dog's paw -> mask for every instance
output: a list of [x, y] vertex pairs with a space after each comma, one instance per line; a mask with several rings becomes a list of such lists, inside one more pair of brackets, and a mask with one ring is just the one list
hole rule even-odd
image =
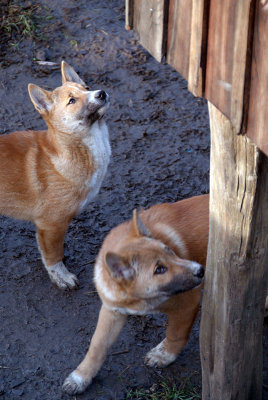
[[86, 388], [90, 383], [90, 382], [84, 380], [77, 372], [73, 371], [66, 379], [62, 387], [63, 391], [70, 395], [73, 395], [78, 394], [84, 392]]
[[164, 367], [168, 365], [174, 361], [176, 359], [177, 355], [172, 353], [170, 353], [165, 349], [164, 344], [165, 340], [164, 340], [160, 343], [154, 348], [147, 353], [145, 357], [145, 364], [150, 367]]
[[50, 277], [51, 281], [57, 285], [60, 289], [72, 289], [76, 288], [79, 284], [78, 278], [74, 274], [70, 273], [63, 263], [64, 262], [58, 262], [58, 263], [52, 266], [46, 268]]

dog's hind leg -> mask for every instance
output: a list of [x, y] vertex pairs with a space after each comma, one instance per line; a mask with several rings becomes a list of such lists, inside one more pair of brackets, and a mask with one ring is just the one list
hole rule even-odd
[[36, 224], [37, 228], [37, 241], [44, 265], [49, 275], [52, 282], [56, 284], [59, 288], [64, 289], [71, 289], [75, 288], [78, 284], [78, 280], [76, 276], [69, 272], [62, 261], [63, 255], [64, 238], [67, 230], [68, 224], [60, 223], [62, 224]]
[[99, 317], [96, 329], [91, 341], [89, 349], [84, 359], [80, 364], [66, 379], [63, 385], [63, 390], [69, 394], [73, 394], [82, 393], [91, 382], [101, 367], [106, 357], [108, 351], [117, 338], [126, 320], [127, 316], [107, 309], [102, 305], [99, 315]]
[[168, 316], [168, 325], [166, 331], [166, 338], [146, 354], [145, 361], [146, 365], [153, 367], [165, 367], [174, 361], [187, 342], [199, 309], [200, 299], [201, 295], [200, 290], [187, 292], [182, 295], [178, 295], [171, 299], [170, 305], [163, 310]]

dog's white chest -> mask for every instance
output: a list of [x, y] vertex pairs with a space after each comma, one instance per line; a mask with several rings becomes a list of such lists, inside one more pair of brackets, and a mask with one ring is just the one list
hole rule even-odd
[[86, 198], [81, 202], [79, 208], [80, 213], [92, 199], [96, 196], [99, 191], [108, 167], [109, 162], [111, 153], [111, 149], [109, 139], [109, 134], [108, 129], [106, 123], [102, 120], [94, 123], [91, 128], [89, 136], [82, 141], [87, 146], [89, 150], [92, 155], [94, 161], [95, 169], [93, 174], [86, 184], [88, 188], [88, 194]]

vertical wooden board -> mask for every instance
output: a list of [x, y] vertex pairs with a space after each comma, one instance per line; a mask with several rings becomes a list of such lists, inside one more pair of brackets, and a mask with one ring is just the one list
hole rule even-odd
[[167, 0], [134, 0], [133, 13], [133, 26], [137, 31], [139, 33], [141, 45], [147, 49], [156, 59], [157, 61], [161, 62], [165, 52], [165, 33], [167, 12], [168, 4]]
[[170, 0], [169, 3], [168, 31], [167, 40], [167, 62], [171, 65], [188, 81], [190, 49], [191, 34], [192, 12], [192, 0]]
[[240, 133], [243, 115], [243, 108], [245, 77], [246, 69], [248, 61], [248, 53], [247, 48], [248, 44], [250, 20], [249, 19], [251, 15], [250, 11], [253, 4], [252, 0], [224, 0], [226, 1], [210, 0], [209, 26], [207, 56], [205, 97], [230, 119], [236, 132]]
[[268, 70], [267, 66], [268, 58], [268, 0], [260, 0], [257, 5], [254, 32], [251, 84], [250, 89], [250, 96], [247, 134], [260, 149], [268, 156]]
[[206, 53], [207, 43], [208, 4], [208, 0], [193, 0], [192, 5], [191, 31], [190, 46], [189, 62], [188, 83], [188, 90], [192, 92], [196, 96], [202, 97], [204, 88], [205, 66]]
[[134, 0], [125, 0], [125, 27], [128, 31], [129, 30], [133, 28], [133, 12]]

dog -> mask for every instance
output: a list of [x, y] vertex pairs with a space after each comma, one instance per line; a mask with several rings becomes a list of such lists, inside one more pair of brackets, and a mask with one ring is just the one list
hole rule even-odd
[[193, 324], [197, 315], [201, 298], [201, 289], [206, 261], [209, 225], [209, 195], [203, 195], [172, 203], [168, 203], [156, 205], [138, 214], [134, 211], [132, 220], [119, 225], [112, 230], [105, 239], [96, 260], [94, 271], [94, 279], [102, 304], [96, 329], [91, 341], [89, 349], [82, 363], [68, 376], [63, 385], [63, 390], [69, 394], [82, 393], [90, 383], [101, 367], [109, 349], [119, 334], [129, 314], [136, 315], [142, 315], [155, 312], [165, 312], [168, 317], [168, 324], [165, 339], [153, 349], [147, 353], [145, 361], [148, 366], [164, 367], [173, 362], [187, 342]]
[[52, 281], [60, 288], [64, 289], [77, 287], [78, 281], [77, 277], [68, 271], [63, 262], [63, 248], [65, 234], [72, 218], [82, 211], [91, 200], [97, 195], [106, 172], [111, 153], [108, 129], [103, 117], [109, 105], [109, 95], [103, 90], [91, 91], [70, 65], [63, 61], [61, 62], [62, 85], [51, 92], [32, 84], [28, 85], [29, 95], [34, 106], [46, 122], [48, 129], [44, 131], [22, 131], [0, 136], [0, 213], [14, 218], [32, 221], [35, 225], [37, 230], [37, 240], [44, 265]]

